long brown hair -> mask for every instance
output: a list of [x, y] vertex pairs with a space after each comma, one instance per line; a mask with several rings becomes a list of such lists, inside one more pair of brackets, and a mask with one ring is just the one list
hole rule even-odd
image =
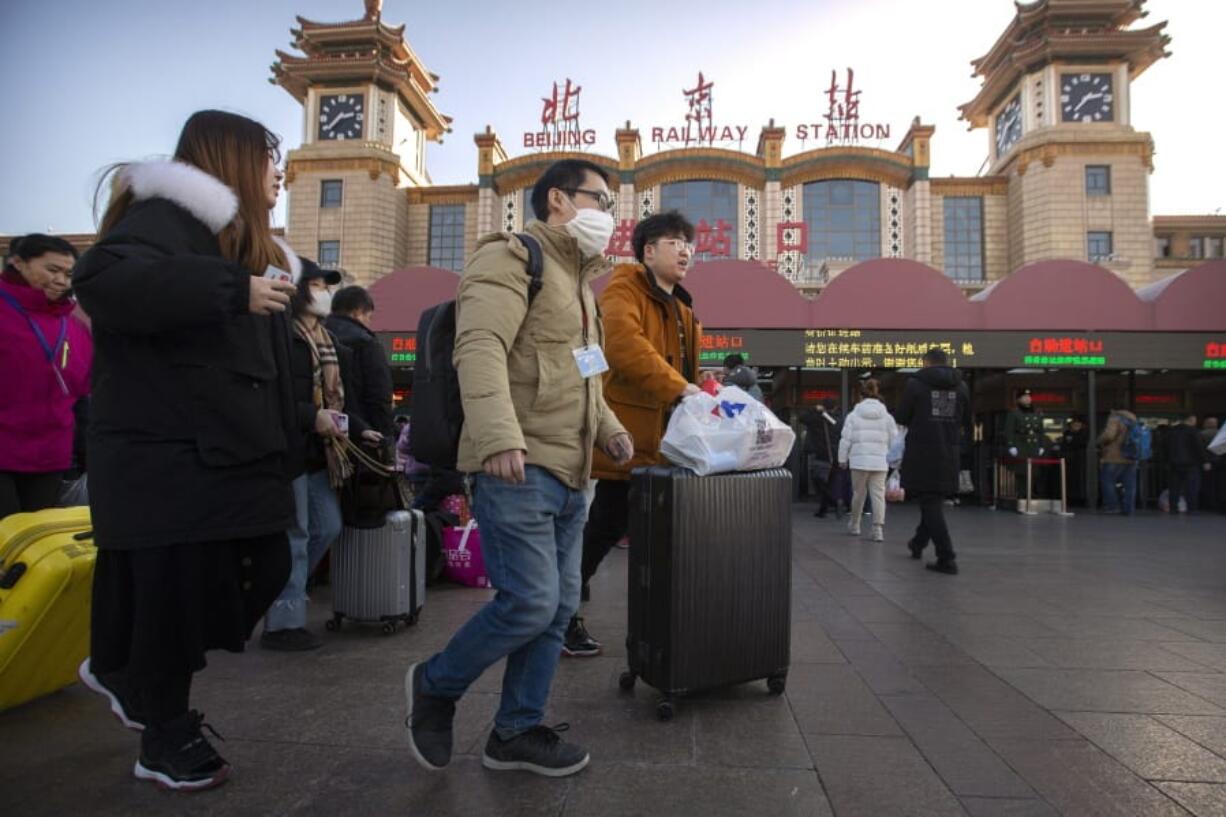
[[[240, 115], [216, 110], [203, 110], [193, 114], [183, 126], [173, 158], [207, 173], [227, 186], [238, 197], [238, 215], [217, 234], [223, 257], [240, 263], [254, 274], [259, 274], [270, 265], [286, 268], [287, 261], [281, 248], [274, 240], [271, 232], [264, 180], [268, 160], [280, 162], [279, 138], [260, 123]], [[122, 218], [133, 203], [133, 194], [123, 180], [123, 164], [108, 169], [98, 189], [110, 182], [111, 197], [99, 227], [100, 235], [109, 232]]]
[[880, 390], [879, 381], [874, 378], [869, 378], [861, 382], [860, 387], [860, 393], [861, 399], [868, 399], [870, 398], [879, 399], [880, 395]]

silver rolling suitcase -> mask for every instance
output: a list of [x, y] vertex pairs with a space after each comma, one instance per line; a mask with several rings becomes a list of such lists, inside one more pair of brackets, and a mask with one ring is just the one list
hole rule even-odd
[[341, 536], [332, 549], [331, 580], [333, 591], [333, 618], [326, 623], [327, 630], [338, 630], [345, 619], [381, 623], [385, 634], [394, 633], [400, 621], [413, 625], [424, 602], [426, 571], [426, 528], [423, 514], [419, 511], [398, 511], [388, 512], [384, 526], [377, 528], [344, 527]]

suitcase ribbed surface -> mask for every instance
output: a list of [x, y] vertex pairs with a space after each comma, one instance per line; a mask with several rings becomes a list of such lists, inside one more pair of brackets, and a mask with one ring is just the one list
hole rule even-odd
[[410, 616], [420, 608], [424, 599], [425, 551], [421, 541], [424, 534], [424, 523], [421, 513], [399, 511], [388, 514], [388, 521], [382, 528], [368, 529], [345, 527], [339, 539], [332, 549], [331, 574], [334, 612], [350, 619], [377, 621], [385, 618]]
[[700, 477], [682, 469], [658, 468], [636, 472], [632, 488], [630, 592], [631, 667], [648, 683], [669, 694], [714, 687], [786, 673], [790, 658], [791, 508], [792, 475], [784, 469]]

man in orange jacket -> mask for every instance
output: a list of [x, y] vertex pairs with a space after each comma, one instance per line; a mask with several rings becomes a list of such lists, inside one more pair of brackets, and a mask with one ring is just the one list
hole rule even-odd
[[[582, 598], [587, 600], [588, 582], [611, 547], [627, 533], [629, 478], [633, 468], [663, 463], [659, 450], [670, 412], [682, 397], [697, 393], [698, 368], [701, 328], [693, 313], [691, 297], [681, 284], [692, 265], [694, 226], [678, 212], [672, 211], [648, 217], [637, 224], [632, 241], [638, 263], [619, 265], [599, 300], [606, 331], [605, 352], [610, 368], [603, 381], [605, 400], [635, 441], [636, 455], [627, 463], [618, 465], [599, 449], [594, 454], [592, 477], [598, 481], [584, 534], [582, 569]], [[574, 617], [567, 631], [562, 652], [573, 657], [598, 655], [602, 645], [588, 634], [581, 617]]]

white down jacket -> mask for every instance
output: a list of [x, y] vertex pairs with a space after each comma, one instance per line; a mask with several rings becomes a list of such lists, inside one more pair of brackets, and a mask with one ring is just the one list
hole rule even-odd
[[847, 463], [852, 470], [888, 471], [887, 453], [891, 444], [899, 434], [897, 423], [878, 399], [868, 398], [859, 402], [845, 421], [839, 444], [838, 458], [840, 463]]

